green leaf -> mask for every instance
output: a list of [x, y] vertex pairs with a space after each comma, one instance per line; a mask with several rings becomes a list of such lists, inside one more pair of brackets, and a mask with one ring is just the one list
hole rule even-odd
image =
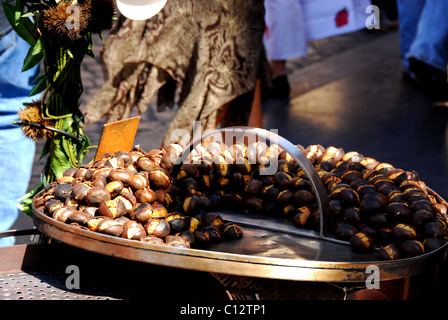
[[42, 92], [43, 91], [47, 88], [47, 80], [45, 76], [42, 76], [34, 86], [31, 90], [29, 94], [30, 97]]
[[55, 143], [53, 151], [49, 158], [50, 162], [50, 166], [56, 177], [61, 177], [66, 169], [70, 168], [70, 164], [64, 152], [61, 147], [61, 140], [59, 139], [55, 139], [54, 143]]
[[18, 35], [33, 47], [36, 41], [34, 34], [34, 25], [32, 21], [27, 17], [21, 17], [24, 8], [24, 4], [20, 1], [16, 1], [16, 6], [14, 6], [5, 1], [2, 3], [4, 10], [5, 15], [7, 19], [11, 26]]
[[30, 47], [26, 57], [25, 56], [24, 63], [22, 68], [22, 72], [28, 70], [32, 68], [36, 65], [43, 59], [42, 44], [40, 37], [36, 42], [34, 46]]

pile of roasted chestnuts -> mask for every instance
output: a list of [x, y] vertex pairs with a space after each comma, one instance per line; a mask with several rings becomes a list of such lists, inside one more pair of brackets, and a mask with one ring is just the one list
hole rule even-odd
[[[225, 222], [217, 212], [225, 210], [277, 217], [291, 221], [296, 227], [319, 230], [321, 216], [310, 178], [290, 154], [274, 143], [254, 142], [248, 145], [237, 142], [230, 145], [216, 141], [204, 141], [193, 148], [186, 159], [170, 174], [173, 162], [183, 151], [182, 145], [174, 144], [165, 149], [154, 149], [147, 153], [136, 146], [132, 151], [105, 155], [93, 164], [75, 169], [68, 169], [57, 182], [47, 185], [44, 192], [35, 201], [35, 206], [56, 220], [82, 228], [128, 239], [185, 247], [199, 247], [224, 239], [235, 239], [242, 236], [243, 230], [238, 224]], [[353, 250], [361, 252], [377, 252], [380, 259], [389, 260], [417, 256], [441, 247], [447, 242], [447, 204], [429, 189], [415, 171], [406, 171], [364, 156], [355, 151], [346, 152], [341, 148], [313, 145], [306, 147], [296, 145], [314, 166], [326, 189], [329, 205], [328, 236], [345, 241]]]
[[[411, 257], [435, 250], [446, 243], [447, 215], [447, 204], [436, 196], [419, 178], [418, 173], [403, 170], [362, 155], [355, 151], [345, 153], [342, 148], [331, 147], [325, 148], [320, 145], [312, 145], [305, 148], [300, 145], [296, 145], [314, 166], [326, 188], [330, 213], [327, 221], [329, 236], [348, 242], [353, 250], [361, 252], [377, 251], [380, 258], [386, 260]], [[320, 216], [316, 195], [308, 176], [291, 155], [276, 144], [267, 145], [263, 142], [255, 142], [248, 146], [238, 143], [228, 146], [218, 142], [197, 145], [192, 151], [175, 178], [175, 184], [179, 190], [177, 194], [186, 214], [193, 214], [199, 210], [226, 210], [274, 216], [290, 219], [297, 227], [319, 230]], [[269, 175], [263, 174], [262, 170], [273, 166], [277, 169]]]
[[224, 239], [233, 239], [242, 236], [242, 229], [234, 223], [224, 223], [220, 215], [202, 210], [196, 214], [188, 216], [176, 210], [173, 198], [178, 192], [168, 171], [159, 165], [164, 162], [165, 149], [154, 149], [147, 153], [136, 146], [132, 151], [105, 155], [91, 165], [67, 169], [57, 181], [46, 186], [42, 195], [35, 199], [35, 207], [54, 219], [80, 228], [113, 236], [140, 241], [181, 247], [202, 246]]

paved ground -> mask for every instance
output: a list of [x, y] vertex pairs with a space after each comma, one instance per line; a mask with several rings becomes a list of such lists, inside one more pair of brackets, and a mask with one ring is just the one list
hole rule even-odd
[[[309, 53], [307, 57], [288, 61], [288, 73], [292, 89], [291, 100], [268, 100], [263, 105], [264, 129], [278, 129], [278, 133], [294, 143], [299, 143], [305, 146], [317, 143], [327, 147], [331, 145], [342, 147], [347, 151], [355, 150], [363, 154], [408, 170], [416, 170], [427, 184], [444, 198], [448, 200], [447, 159], [447, 132], [448, 109], [444, 107], [433, 107], [431, 102], [421, 93], [402, 81], [402, 71], [400, 61], [398, 31], [386, 31], [372, 32], [365, 30], [345, 35], [316, 41], [309, 44]], [[145, 150], [158, 147], [164, 133], [175, 113], [175, 109], [162, 113], [157, 113], [153, 107], [148, 112], [142, 115], [138, 133], [135, 142]], [[103, 84], [102, 70], [98, 59], [86, 58], [83, 67], [83, 72], [85, 91], [83, 102], [87, 101]], [[85, 131], [90, 138], [93, 146], [98, 143], [102, 127], [102, 122], [85, 128]], [[37, 183], [43, 164], [38, 158], [42, 146], [38, 145], [30, 188]], [[12, 228], [32, 228], [32, 219], [21, 214]], [[99, 52], [100, 44], [98, 40], [94, 48]], [[16, 239], [18, 243], [29, 239]], [[93, 154], [85, 158], [91, 159]]]

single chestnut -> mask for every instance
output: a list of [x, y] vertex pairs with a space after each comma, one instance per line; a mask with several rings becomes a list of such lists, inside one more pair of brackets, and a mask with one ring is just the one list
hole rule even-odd
[[86, 195], [85, 199], [88, 204], [92, 206], [98, 206], [103, 202], [111, 199], [111, 196], [109, 191], [104, 187], [94, 187], [90, 189], [89, 189]]
[[110, 193], [112, 198], [116, 197], [119, 193], [120, 194], [124, 187], [124, 185], [122, 181], [115, 180], [117, 181], [112, 181], [106, 184], [105, 187]]
[[169, 234], [170, 232], [170, 224], [164, 219], [150, 219], [145, 225], [145, 229], [148, 235], [153, 235], [158, 237], [163, 238]]
[[235, 223], [228, 223], [224, 225], [224, 227], [222, 233], [223, 238], [232, 239], [236, 239], [242, 236], [243, 235], [243, 231], [241, 227]]
[[139, 172], [139, 173], [133, 175], [130, 181], [130, 185], [133, 190], [141, 190], [145, 188], [149, 187], [149, 179], [147, 174], [143, 172]]
[[154, 203], [157, 199], [156, 193], [152, 189], [148, 188], [143, 188], [145, 189], [138, 190], [134, 192], [134, 195], [138, 203]]
[[59, 207], [53, 211], [52, 216], [53, 219], [57, 221], [65, 223], [70, 217], [70, 215], [76, 211], [76, 209], [72, 207], [68, 207], [62, 206], [63, 207]]
[[190, 248], [190, 241], [188, 241], [184, 238], [180, 236], [176, 235], [167, 235], [165, 241], [166, 245], [174, 247], [186, 248]]
[[247, 195], [252, 196], [258, 196], [261, 192], [263, 188], [263, 184], [260, 180], [256, 179], [252, 179], [245, 187], [245, 191]]
[[191, 215], [198, 212], [201, 208], [201, 202], [198, 196], [194, 195], [195, 196], [186, 197], [184, 200], [183, 204], [183, 208], [184, 212], [188, 215]]
[[69, 183], [58, 183], [55, 188], [54, 193], [55, 197], [59, 199], [60, 200], [65, 200], [69, 197], [71, 196], [72, 192], [73, 185]]
[[417, 232], [415, 228], [407, 224], [401, 223], [399, 223], [392, 228], [392, 233], [395, 239], [403, 240], [406, 239], [412, 239], [416, 238], [417, 234]]
[[442, 223], [435, 221], [433, 222], [429, 222], [423, 225], [422, 232], [422, 233], [425, 237], [432, 238], [440, 238], [446, 235], [446, 228]]
[[294, 221], [295, 226], [300, 227], [304, 227], [307, 223], [311, 213], [310, 209], [308, 207], [304, 206], [305, 207], [297, 208], [298, 209], [294, 212], [296, 213], [293, 218], [293, 223]]
[[286, 190], [281, 190], [278, 194], [276, 200], [278, 204], [282, 205], [286, 205], [292, 203], [294, 196], [295, 195], [293, 191], [284, 189]]
[[87, 194], [88, 190], [89, 190], [93, 187], [92, 186], [90, 183], [84, 182], [79, 182], [74, 185], [72, 189], [72, 194], [73, 198], [79, 201], [80, 201], [84, 200]]
[[351, 206], [358, 206], [359, 204], [360, 199], [358, 195], [355, 190], [354, 191], [351, 187], [349, 188], [344, 188], [340, 191], [340, 195], [342, 200], [346, 205]]
[[425, 253], [425, 249], [423, 244], [419, 241], [415, 240], [405, 240], [405, 241], [401, 243], [399, 247], [401, 252], [403, 252], [405, 256], [410, 257], [421, 255]]
[[344, 210], [344, 220], [348, 222], [350, 224], [355, 226], [360, 224], [362, 220], [359, 211], [360, 210], [356, 207], [349, 207]]
[[438, 249], [444, 245], [446, 244], [446, 239], [436, 238], [428, 238], [423, 241], [425, 252], [430, 252]]
[[139, 240], [143, 241], [142, 242], [153, 244], [165, 244], [164, 240], [163, 239], [153, 235], [149, 235]]
[[165, 207], [169, 207], [172, 204], [173, 200], [171, 196], [167, 191], [169, 189], [159, 189], [154, 191], [156, 196], [156, 201], [165, 206]]
[[308, 205], [315, 202], [317, 200], [316, 199], [313, 193], [307, 190], [299, 190], [295, 192], [293, 197], [294, 201], [298, 206], [307, 205]]
[[150, 215], [151, 218], [166, 218], [167, 214], [168, 216], [168, 211], [166, 207], [163, 205], [159, 203], [156, 203], [152, 204], [152, 212]]
[[136, 221], [129, 220], [129, 221], [124, 224], [123, 227], [123, 231], [121, 235], [122, 238], [133, 240], [140, 240], [145, 237], [147, 235], [145, 230], [142, 224], [141, 224]]
[[384, 260], [395, 260], [400, 258], [400, 252], [398, 248], [395, 244], [390, 244], [380, 248], [379, 253], [381, 259]]
[[68, 218], [68, 220], [72, 222], [76, 222], [82, 225], [85, 225], [91, 218], [90, 214], [82, 211], [78, 211], [76, 210], [70, 214]]
[[115, 200], [120, 200], [124, 203], [125, 207], [126, 214], [131, 214], [132, 212], [135, 208], [137, 204], [137, 201], [134, 195], [130, 193], [124, 192], [123, 193], [115, 198]]
[[98, 230], [101, 234], [102, 233], [113, 236], [117, 236], [117, 237], [121, 235], [123, 231], [123, 227], [120, 223], [110, 219], [106, 219], [99, 222], [97, 231]]
[[350, 237], [350, 244], [351, 248], [355, 251], [363, 252], [367, 251], [372, 248], [373, 244], [373, 242], [371, 238], [366, 234], [362, 232], [357, 232], [359, 233], [356, 233]]
[[258, 213], [263, 211], [264, 207], [264, 203], [262, 199], [255, 197], [251, 197], [244, 199], [244, 207], [250, 212]]
[[336, 238], [339, 239], [349, 241], [350, 239], [357, 231], [355, 227], [345, 222], [341, 222], [337, 224], [334, 233]]
[[166, 216], [166, 220], [170, 225], [170, 232], [171, 234], [175, 234], [185, 230], [189, 228], [190, 224], [190, 222], [188, 218], [181, 214], [177, 213], [171, 213]]
[[272, 200], [276, 198], [279, 191], [279, 189], [273, 184], [267, 186], [262, 189], [262, 196], [266, 198], [267, 199]]
[[359, 207], [361, 213], [373, 213], [384, 209], [388, 203], [387, 197], [380, 193], [376, 192], [374, 193], [370, 193], [366, 195], [361, 199]]
[[111, 181], [120, 181], [122, 182], [124, 186], [128, 186], [130, 183], [134, 174], [130, 169], [126, 168], [115, 168], [110, 171], [108, 178]]
[[279, 171], [280, 172], [275, 173], [274, 177], [275, 181], [276, 184], [279, 189], [285, 189], [289, 187], [292, 180], [292, 176], [289, 174], [288, 173]]
[[208, 212], [204, 215], [203, 219], [206, 225], [218, 227], [221, 227], [223, 223], [223, 220], [221, 216], [215, 212]]
[[221, 241], [222, 237], [222, 234], [219, 228], [214, 226], [208, 226], [204, 228], [203, 231], [209, 234], [210, 243], [211, 242], [216, 242], [214, 243]]
[[99, 205], [98, 212], [100, 215], [105, 216], [111, 219], [113, 219], [117, 218], [126, 214], [126, 207], [124, 202], [120, 199], [111, 199], [113, 200], [108, 200], [103, 202]]
[[153, 207], [150, 203], [144, 203], [137, 206], [130, 215], [131, 219], [139, 222], [143, 224], [147, 223], [150, 219], [152, 215]]

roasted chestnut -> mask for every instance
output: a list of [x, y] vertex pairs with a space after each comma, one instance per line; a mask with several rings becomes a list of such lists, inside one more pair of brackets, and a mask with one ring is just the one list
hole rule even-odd
[[135, 192], [134, 193], [135, 198], [138, 203], [154, 203], [157, 199], [156, 193], [151, 189], [147, 188], [143, 188], [145, 189], [138, 190]]
[[149, 180], [147, 174], [146, 174], [142, 172], [133, 175], [130, 181], [130, 186], [135, 190], [141, 190], [145, 188], [149, 187]]
[[308, 207], [304, 206], [304, 207], [299, 208], [294, 212], [296, 213], [293, 218], [293, 220], [294, 224], [298, 227], [304, 227], [307, 223], [311, 213], [310, 209]]
[[401, 252], [403, 252], [405, 256], [410, 257], [411, 257], [423, 254], [425, 252], [424, 247], [424, 246], [420, 241], [414, 240], [406, 240], [400, 244], [400, 248]]
[[139, 222], [143, 224], [147, 223], [151, 218], [152, 217], [153, 207], [150, 203], [144, 203], [137, 206], [130, 215], [131, 219]]
[[105, 187], [110, 193], [112, 198], [116, 197], [119, 193], [120, 194], [123, 189], [124, 185], [123, 182], [116, 180], [118, 181], [112, 181], [106, 184]]
[[170, 229], [172, 234], [175, 234], [185, 230], [189, 228], [190, 224], [190, 222], [188, 218], [183, 215], [176, 213], [171, 213], [166, 216], [166, 220], [170, 225]]
[[103, 202], [111, 199], [111, 196], [109, 191], [104, 187], [94, 187], [90, 189], [89, 189], [86, 195], [85, 199], [88, 204], [92, 206], [98, 206]]
[[439, 238], [445, 236], [446, 232], [446, 228], [443, 224], [436, 221], [432, 222], [429, 222], [423, 225], [422, 232], [425, 237], [432, 238]]
[[80, 201], [84, 200], [87, 194], [88, 190], [89, 190], [93, 187], [92, 186], [90, 183], [84, 182], [85, 183], [78, 182], [80, 183], [76, 183], [72, 188], [72, 194], [73, 198], [79, 201]]
[[64, 223], [65, 222], [69, 219], [72, 213], [76, 212], [76, 209], [72, 207], [68, 207], [62, 206], [64, 207], [60, 207], [54, 210], [52, 214], [52, 218], [56, 220]]
[[234, 223], [228, 223], [224, 225], [223, 228], [222, 234], [223, 238], [234, 239], [236, 239], [242, 236], [243, 235], [243, 231], [241, 227], [238, 225]]
[[103, 216], [105, 216], [111, 219], [113, 219], [117, 218], [126, 214], [126, 207], [124, 202], [120, 199], [111, 199], [113, 200], [108, 200], [101, 203], [98, 209], [98, 213]]
[[152, 244], [164, 244], [164, 240], [163, 239], [153, 235], [149, 235], [145, 237], [141, 239], [139, 239], [143, 242], [144, 242]]
[[165, 241], [166, 244], [170, 246], [177, 247], [186, 248], [190, 248], [190, 242], [188, 241], [184, 238], [180, 236], [174, 235], [167, 235]]
[[355, 227], [345, 222], [341, 222], [336, 225], [335, 231], [334, 233], [336, 238], [339, 239], [349, 241], [350, 239], [357, 231]]
[[394, 237], [394, 238], [402, 240], [408, 239], [412, 239], [416, 238], [417, 234], [416, 229], [413, 227], [409, 225], [402, 223], [398, 224], [392, 228], [392, 233]]
[[350, 237], [350, 245], [353, 250], [363, 252], [367, 251], [372, 248], [373, 242], [371, 238], [366, 234], [362, 232], [358, 232]]
[[110, 219], [99, 221], [97, 229], [100, 232], [108, 235], [117, 236], [117, 237], [121, 235], [123, 231], [123, 227], [120, 223]]
[[55, 188], [54, 193], [55, 197], [59, 199], [60, 200], [65, 200], [71, 196], [72, 192], [73, 185], [69, 183], [58, 183]]
[[381, 248], [380, 247], [379, 254], [382, 260], [395, 260], [400, 258], [400, 252], [398, 248], [395, 244], [390, 244], [386, 246]]
[[150, 219], [145, 225], [145, 229], [148, 235], [153, 235], [158, 237], [163, 238], [169, 234], [170, 232], [170, 224], [164, 219]]
[[146, 237], [146, 232], [142, 224], [141, 224], [136, 221], [129, 220], [128, 222], [124, 223], [123, 227], [123, 231], [121, 235], [122, 239], [123, 238], [134, 240], [140, 240], [145, 237]]
[[112, 181], [120, 181], [122, 182], [124, 186], [128, 186], [130, 183], [133, 177], [134, 173], [130, 170], [126, 168], [116, 168], [111, 170], [108, 176], [108, 179]]

